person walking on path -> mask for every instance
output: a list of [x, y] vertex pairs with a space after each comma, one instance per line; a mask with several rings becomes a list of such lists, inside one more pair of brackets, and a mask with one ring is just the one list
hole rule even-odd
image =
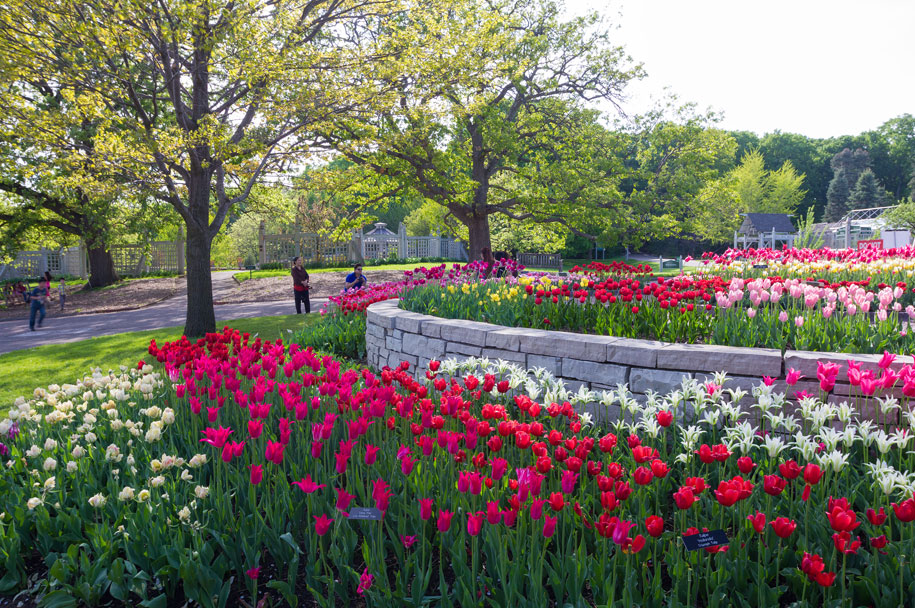
[[293, 259], [293, 265], [291, 271], [293, 282], [296, 312], [298, 314], [302, 314], [301, 304], [304, 302], [305, 314], [310, 314], [309, 283], [309, 274], [304, 268], [304, 262], [301, 257], [297, 256]]
[[347, 291], [351, 289], [360, 289], [367, 284], [367, 280], [365, 276], [362, 272], [362, 265], [357, 263], [354, 267], [354, 271], [346, 277], [344, 290]]
[[40, 328], [46, 315], [45, 304], [48, 293], [40, 278], [38, 284], [30, 291], [30, 309], [29, 326], [31, 331], [35, 331], [36, 316], [38, 316], [37, 323], [38, 327]]
[[60, 308], [61, 313], [64, 311], [66, 295], [66, 282], [63, 276], [60, 280], [58, 287], [59, 294]]

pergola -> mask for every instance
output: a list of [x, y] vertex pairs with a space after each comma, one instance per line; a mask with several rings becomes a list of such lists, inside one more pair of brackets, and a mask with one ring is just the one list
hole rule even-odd
[[783, 243], [791, 247], [797, 235], [797, 231], [793, 225], [788, 214], [758, 213], [746, 213], [742, 224], [734, 234], [734, 249], [741, 248], [745, 249], [749, 247], [766, 248], [775, 248], [777, 243]]

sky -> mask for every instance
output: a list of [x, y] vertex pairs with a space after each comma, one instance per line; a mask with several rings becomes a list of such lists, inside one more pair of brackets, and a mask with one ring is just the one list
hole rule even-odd
[[632, 59], [643, 64], [647, 77], [627, 88], [626, 112], [645, 111], [667, 88], [681, 100], [723, 113], [722, 129], [753, 131], [760, 134], [776, 131], [797, 133], [816, 138], [860, 134], [904, 113], [915, 114], [915, 49], [911, 39], [915, 30], [915, 0], [766, 0], [565, 0], [570, 15], [595, 9], [604, 15], [614, 42], [624, 45]]

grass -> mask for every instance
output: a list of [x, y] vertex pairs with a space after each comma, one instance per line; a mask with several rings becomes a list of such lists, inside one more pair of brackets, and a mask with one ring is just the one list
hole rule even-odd
[[[147, 350], [150, 340], [155, 339], [159, 344], [180, 338], [182, 334], [182, 327], [171, 327], [162, 329], [124, 333], [98, 337], [71, 343], [40, 346], [0, 355], [0, 411], [4, 411], [20, 395], [27, 396], [37, 387], [46, 387], [51, 384], [71, 383], [86, 374], [94, 367], [99, 367], [104, 371], [123, 365], [134, 366], [147, 355]], [[287, 315], [247, 318], [217, 323], [218, 330], [226, 325], [265, 339], [288, 338], [288, 331], [302, 328], [303, 317], [299, 315]], [[320, 321], [320, 315], [314, 314], [305, 317], [306, 322], [313, 323]]]

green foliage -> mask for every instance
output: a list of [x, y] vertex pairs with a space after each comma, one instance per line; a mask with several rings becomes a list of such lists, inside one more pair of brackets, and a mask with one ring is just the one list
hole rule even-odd
[[818, 249], [823, 246], [824, 242], [821, 234], [814, 231], [815, 218], [814, 217], [814, 210], [812, 207], [807, 210], [806, 216], [798, 223], [798, 233], [794, 242], [794, 247], [800, 249], [806, 248], [811, 249]]
[[889, 227], [909, 230], [910, 233], [915, 234], [915, 201], [911, 198], [900, 203], [897, 207], [887, 210], [882, 216], [886, 221]]
[[850, 190], [846, 174], [844, 169], [840, 168], [836, 170], [827, 192], [827, 205], [825, 211], [824, 219], [828, 222], [835, 222], [841, 220], [846, 214], [848, 210], [848, 199], [850, 194]]
[[342, 311], [335, 308], [331, 312], [321, 315], [320, 322], [314, 322], [292, 336], [291, 340], [306, 347], [310, 346], [317, 350], [330, 353], [356, 361], [361, 361], [365, 359], [366, 351], [366, 317], [364, 312]]
[[874, 173], [870, 169], [866, 169], [860, 175], [853, 190], [849, 193], [848, 204], [850, 209], [865, 209], [883, 206], [888, 203], [888, 199], [885, 189], [879, 183]]
[[774, 171], [766, 171], [764, 157], [759, 150], [754, 149], [745, 153], [739, 165], [724, 178], [706, 183], [701, 192], [696, 207], [698, 219], [695, 223], [694, 232], [700, 238], [716, 243], [728, 243], [742, 221], [741, 214], [750, 212], [763, 213], [780, 213], [793, 214], [806, 193], [802, 189], [804, 177], [796, 172], [790, 161], [785, 161], [781, 167]]

